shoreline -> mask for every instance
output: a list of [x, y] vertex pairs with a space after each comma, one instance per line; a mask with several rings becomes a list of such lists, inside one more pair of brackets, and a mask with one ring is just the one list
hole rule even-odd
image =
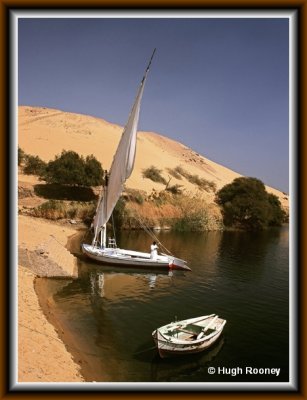
[[51, 293], [43, 293], [38, 289], [37, 280], [42, 278], [61, 277], [64, 283], [77, 278], [77, 260], [66, 247], [69, 239], [78, 232], [75, 228], [65, 225], [36, 218], [18, 215], [18, 270], [16, 275], [18, 280], [18, 316], [17, 324], [18, 328], [18, 360], [17, 383], [32, 382], [88, 382], [90, 378], [82, 365], [82, 357], [78, 357], [67, 349], [74, 347], [74, 339], [67, 328], [61, 325], [61, 321], [56, 315], [52, 302]]
[[[54, 327], [60, 340], [62, 341], [65, 346], [66, 350], [70, 355], [74, 361], [79, 371], [82, 378], [81, 382], [87, 383], [96, 382], [107, 382], [107, 374], [104, 367], [97, 363], [96, 356], [89, 351], [91, 351], [87, 343], [81, 340], [71, 331], [69, 326], [59, 314], [55, 303], [52, 297], [56, 293], [52, 291], [52, 285], [49, 284], [48, 279], [40, 278], [35, 279], [35, 291], [39, 301], [40, 306], [49, 323]], [[63, 286], [65, 286], [67, 281], [63, 279]], [[103, 381], [101, 378], [103, 375]]]
[[[65, 345], [66, 349], [79, 367], [84, 382], [88, 383], [95, 382], [110, 382], [109, 375], [104, 364], [102, 364], [95, 354], [92, 353], [92, 349], [89, 345], [88, 341], [84, 340], [75, 332], [71, 328], [65, 318], [61, 318], [61, 310], [57, 310], [57, 303], [53, 300], [53, 296], [59, 291], [59, 279], [56, 284], [57, 290], [55, 291], [53, 287], [52, 280], [47, 278], [36, 278], [35, 283], [35, 289], [42, 309], [49, 322], [56, 328], [59, 337]], [[75, 230], [75, 233], [67, 238], [66, 250], [72, 254], [78, 253], [79, 245], [81, 234], [84, 235], [80, 230]], [[63, 279], [62, 288], [70, 284], [71, 280], [69, 279]], [[77, 264], [79, 260], [75, 257]]]

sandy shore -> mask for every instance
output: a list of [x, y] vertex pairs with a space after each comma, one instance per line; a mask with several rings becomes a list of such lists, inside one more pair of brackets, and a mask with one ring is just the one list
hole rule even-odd
[[34, 283], [37, 276], [64, 276], [72, 278], [76, 276], [77, 266], [75, 257], [65, 248], [68, 238], [76, 232], [73, 228], [30, 217], [20, 216], [18, 220], [19, 247], [18, 252], [19, 261], [18, 272], [18, 367], [18, 383], [29, 382], [80, 382], [84, 381], [80, 371], [80, 367], [73, 359], [60, 338], [55, 328], [47, 319], [41, 307], [34, 287]]

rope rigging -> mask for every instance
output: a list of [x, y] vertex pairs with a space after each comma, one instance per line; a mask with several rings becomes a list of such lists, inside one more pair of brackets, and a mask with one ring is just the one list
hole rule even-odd
[[114, 216], [112, 211], [111, 218], [112, 216], [112, 221], [113, 235], [115, 243], [116, 246], [117, 244], [115, 229]]
[[[139, 214], [137, 218], [134, 214], [133, 217], [137, 222], [138, 222], [140, 226], [152, 239], [156, 241], [163, 250], [170, 255], [173, 256], [169, 249], [167, 249], [155, 234], [153, 230], [147, 225], [143, 218], [142, 218]], [[128, 192], [127, 195], [130, 201], [132, 201], [130, 196]]]
[[[166, 253], [171, 256], [173, 256], [173, 255], [169, 249], [167, 249], [159, 239], [152, 229], [148, 226], [143, 218], [139, 215], [138, 216], [134, 215], [133, 214], [133, 218], [137, 221], [140, 226], [153, 240], [157, 242], [160, 248]], [[112, 212], [111, 216], [112, 220], [112, 224], [113, 234], [115, 244], [117, 243], [115, 229], [114, 217], [114, 213]], [[100, 194], [100, 196], [96, 210], [96, 214], [97, 213], [99, 206], [99, 204], [102, 200], [104, 192], [103, 193], [103, 189]], [[105, 173], [106, 178], [105, 187], [108, 183], [108, 174], [106, 170]], [[128, 198], [131, 203], [132, 201], [131, 194], [127, 193], [126, 193]]]
[[144, 231], [151, 237], [155, 240], [164, 251], [170, 255], [172, 255], [172, 254], [163, 244], [158, 238], [155, 234], [153, 230], [149, 227], [148, 227], [144, 221], [145, 220], [141, 220], [139, 216], [137, 219], [134, 215], [134, 217]]

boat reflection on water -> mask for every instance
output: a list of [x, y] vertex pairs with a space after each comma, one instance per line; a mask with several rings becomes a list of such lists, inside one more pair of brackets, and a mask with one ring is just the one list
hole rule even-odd
[[144, 343], [134, 354], [134, 358], [135, 360], [146, 364], [150, 362], [150, 381], [155, 382], [172, 382], [189, 381], [191, 376], [208, 376], [207, 369], [220, 352], [224, 345], [226, 337], [222, 336], [218, 340], [212, 347], [200, 353], [167, 358], [162, 359], [159, 355], [155, 346], [151, 347], [151, 343], [149, 342]]
[[90, 275], [91, 295], [97, 295], [100, 297], [104, 297], [105, 293], [104, 290], [104, 286], [105, 282], [104, 275], [103, 273], [97, 273], [92, 272]]
[[[128, 271], [121, 272], [117, 269], [115, 272], [107, 268], [102, 269], [94, 268], [89, 272], [89, 278], [91, 289], [91, 294], [101, 297], [113, 298], [118, 296], [122, 297], [125, 293], [129, 297], [136, 291], [143, 291], [147, 289], [154, 289], [157, 287], [162, 287], [170, 284], [175, 272], [171, 271], [168, 271], [156, 273], [147, 273]], [[138, 281], [139, 279], [139, 285], [136, 285]]]
[[152, 289], [154, 289], [156, 284], [157, 277], [158, 276], [154, 274], [150, 274], [148, 275], [149, 287]]
[[156, 352], [151, 364], [151, 380], [157, 382], [174, 382], [185, 381], [185, 376], [187, 379], [192, 376], [207, 376], [207, 369], [213, 360], [221, 350], [224, 344], [225, 338], [221, 337], [213, 346], [201, 353], [179, 357], [163, 359]]

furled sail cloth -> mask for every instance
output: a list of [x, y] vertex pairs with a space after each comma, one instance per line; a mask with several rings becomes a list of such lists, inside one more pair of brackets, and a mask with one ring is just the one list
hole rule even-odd
[[108, 183], [101, 198], [100, 198], [93, 224], [95, 235], [93, 242], [97, 241], [97, 236], [102, 227], [107, 223], [118, 200], [123, 190], [124, 183], [130, 176], [133, 170], [136, 150], [137, 132], [141, 101], [148, 72], [155, 50], [154, 50], [138, 91], [137, 96], [122, 135], [110, 169]]

